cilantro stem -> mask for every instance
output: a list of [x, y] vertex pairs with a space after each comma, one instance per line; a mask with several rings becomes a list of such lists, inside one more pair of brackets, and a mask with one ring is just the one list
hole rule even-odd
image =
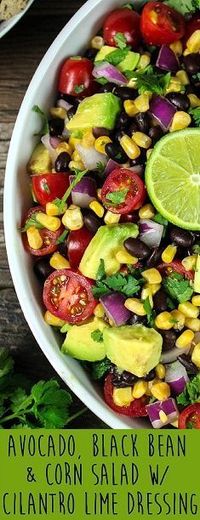
[[87, 407], [84, 407], [84, 408], [80, 410], [71, 416], [69, 418], [65, 424], [66, 425], [68, 424], [77, 418], [82, 415], [88, 410]]
[[33, 400], [30, 396], [24, 400], [20, 405], [17, 412], [14, 413], [0, 419], [0, 424], [4, 423], [5, 422], [10, 421], [16, 418], [21, 419], [23, 418], [19, 415], [21, 412], [26, 415], [27, 413], [31, 413], [32, 409], [32, 407], [30, 408], [27, 407], [31, 405], [32, 405]]
[[66, 202], [71, 193], [71, 192], [78, 182], [80, 182], [80, 181], [87, 172], [89, 170], [82, 170], [84, 171], [80, 171], [75, 177], [66, 191], [61, 200], [64, 202]]

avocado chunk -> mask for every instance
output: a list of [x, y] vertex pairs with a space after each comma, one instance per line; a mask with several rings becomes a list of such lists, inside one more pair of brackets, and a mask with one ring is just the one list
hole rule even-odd
[[195, 270], [194, 283], [194, 291], [198, 293], [200, 293], [200, 255], [198, 255], [197, 258]]
[[117, 224], [110, 226], [101, 226], [89, 244], [85, 251], [80, 263], [79, 268], [82, 274], [95, 280], [97, 275], [100, 259], [104, 260], [106, 274], [109, 275], [114, 274], [120, 269], [120, 265], [115, 256], [119, 248], [123, 247], [123, 243], [128, 237], [136, 238], [139, 232], [137, 225], [130, 223], [125, 224]]
[[114, 128], [117, 116], [119, 115], [121, 107], [121, 102], [118, 97], [111, 93], [100, 93], [84, 99], [79, 105], [77, 110], [75, 114], [72, 118], [67, 124], [67, 128], [70, 132], [80, 130], [96, 127], [102, 127], [110, 130]]
[[27, 169], [28, 173], [33, 174], [38, 174], [42, 173], [51, 172], [52, 168], [52, 163], [51, 158], [49, 152], [42, 143], [38, 143], [35, 148], [27, 165]]
[[90, 361], [92, 362], [101, 360], [105, 358], [105, 349], [104, 342], [99, 342], [94, 340], [91, 335], [93, 331], [99, 330], [102, 332], [108, 325], [102, 320], [95, 317], [89, 322], [78, 326], [74, 324], [69, 330], [67, 334], [66, 338], [62, 346], [62, 352], [69, 355], [74, 358], [81, 360]]
[[121, 370], [130, 372], [138, 377], [144, 377], [158, 364], [160, 360], [163, 340], [161, 335], [153, 329], [150, 329], [142, 325], [136, 325], [132, 326], [126, 325], [128, 326], [114, 327], [104, 330], [103, 335], [106, 353], [106, 355], [110, 361], [114, 364]]
[[[128, 50], [127, 54], [123, 60], [117, 65], [115, 66], [122, 72], [124, 72], [130, 70], [130, 71], [134, 70], [137, 66], [140, 58], [140, 54], [135, 52], [129, 51]], [[100, 61], [106, 61], [106, 57], [110, 54], [118, 50], [120, 50], [114, 47], [108, 46], [103, 46], [97, 54], [95, 58], [95, 62], [96, 66]]]

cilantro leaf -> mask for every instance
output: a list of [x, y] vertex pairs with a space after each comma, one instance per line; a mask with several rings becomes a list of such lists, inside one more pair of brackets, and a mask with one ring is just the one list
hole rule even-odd
[[104, 332], [100, 331], [100, 329], [98, 329], [94, 330], [91, 334], [91, 338], [92, 336], [93, 341], [101, 343], [102, 341], [103, 343], [103, 333]]
[[106, 274], [105, 269], [105, 264], [103, 259], [100, 259], [100, 262], [96, 276], [96, 280], [99, 281], [101, 281], [104, 277], [105, 279]]
[[[105, 59], [103, 61], [112, 65], [115, 66], [119, 65], [126, 57], [129, 51], [129, 48], [125, 46], [125, 47], [117, 49], [106, 55]], [[100, 64], [100, 60], [95, 63]], [[121, 33], [116, 33], [119, 34]], [[102, 59], [101, 62], [102, 63]]]
[[200, 0], [165, 0], [165, 4], [166, 4], [173, 8], [177, 11], [181, 13], [183, 16], [187, 14], [193, 13], [197, 10], [200, 9]]
[[44, 227], [43, 225], [36, 220], [36, 214], [32, 214], [32, 216], [28, 219], [27, 219], [23, 228], [21, 228], [21, 232], [26, 232], [29, 228], [33, 226], [38, 229], [43, 229]]
[[200, 107], [195, 107], [197, 108], [193, 108], [189, 109], [189, 114], [192, 116], [195, 126], [199, 127], [200, 125]]
[[144, 310], [146, 311], [147, 315], [147, 322], [150, 327], [152, 327], [154, 326], [154, 322], [156, 315], [155, 311], [152, 308], [150, 304], [150, 300], [148, 296], [143, 302]]
[[200, 255], [200, 244], [195, 244], [192, 249], [193, 249], [193, 252], [198, 255]]
[[177, 398], [178, 405], [179, 404], [185, 406], [185, 405], [192, 404], [198, 402], [200, 402], [200, 374], [198, 374], [189, 382], [188, 382], [184, 390]]
[[96, 170], [97, 170], [99, 174], [103, 174], [105, 170], [105, 164], [100, 161], [98, 163], [97, 161]]
[[108, 202], [116, 206], [117, 205], [119, 205], [125, 201], [127, 194], [129, 190], [127, 189], [123, 189], [125, 190], [122, 190], [110, 192], [106, 195], [106, 200], [110, 201]]
[[39, 133], [35, 134], [36, 135], [42, 136], [48, 133], [49, 133], [49, 126], [48, 119], [46, 115], [40, 108], [38, 105], [34, 105], [32, 108], [32, 111], [36, 113], [40, 116], [42, 124], [42, 127]]
[[164, 226], [168, 226], [168, 222], [160, 213], [156, 213], [153, 219], [156, 222]]
[[33, 386], [32, 391], [32, 396], [34, 400], [34, 404], [32, 410], [35, 416], [39, 421], [43, 427], [48, 428], [63, 428], [67, 421], [69, 417], [69, 408], [72, 402], [72, 398], [70, 394], [66, 390], [60, 389], [57, 381], [52, 379], [46, 382], [42, 381]]
[[181, 303], [188, 301], [191, 297], [193, 293], [193, 289], [190, 284], [188, 279], [183, 278], [185, 277], [178, 273], [172, 273], [172, 274], [166, 277], [163, 282], [163, 285], [168, 295], [177, 300]]
[[104, 282], [100, 281], [96, 281], [96, 285], [94, 286], [92, 286], [92, 292], [94, 297], [96, 298], [100, 298], [100, 297], [110, 293], [110, 291], [108, 287], [106, 286]]
[[102, 85], [106, 85], [108, 82], [108, 80], [106, 78], [102, 77], [95, 79], [96, 82]]
[[127, 44], [127, 42], [126, 38], [124, 34], [120, 32], [117, 32], [114, 37], [115, 42], [117, 46], [121, 49], [122, 49], [126, 48]]
[[81, 85], [75, 85], [74, 89], [75, 93], [80, 94], [78, 93], [82, 93], [85, 88], [85, 85], [83, 84], [79, 84]]
[[171, 73], [164, 74], [160, 74], [155, 71], [151, 65], [150, 65], [143, 70], [138, 72], [134, 71], [126, 71], [125, 74], [128, 79], [131, 79], [136, 82], [136, 85], [140, 95], [147, 92], [151, 92], [159, 94], [164, 94], [169, 84], [171, 77]]
[[[96, 281], [96, 285], [92, 287], [92, 290], [94, 297], [100, 297], [111, 292], [112, 291], [119, 292], [123, 294], [128, 297], [138, 293], [141, 287], [144, 282], [143, 278], [135, 276], [131, 274], [124, 275], [120, 273], [113, 274], [115, 275], [106, 276], [104, 263], [101, 259], [97, 275]], [[140, 273], [136, 273], [140, 275]]]
[[59, 210], [62, 214], [62, 211], [61, 210], [65, 207], [64, 205], [67, 200], [69, 197], [73, 189], [80, 181], [87, 172], [89, 170], [83, 170], [73, 169], [75, 176], [70, 185], [61, 199], [57, 198], [52, 201], [59, 209]]
[[1, 347], [0, 352], [0, 378], [4, 378], [3, 377], [11, 372], [13, 368], [14, 363], [12, 357], [10, 356], [9, 351], [6, 347]]
[[107, 374], [110, 370], [112, 365], [109, 359], [107, 358], [103, 359], [103, 360], [95, 362], [89, 364], [89, 368], [91, 368], [91, 375], [94, 380], [98, 380], [100, 379]]
[[69, 232], [66, 228], [61, 235], [59, 237], [56, 242], [56, 244], [60, 244], [64, 242]]

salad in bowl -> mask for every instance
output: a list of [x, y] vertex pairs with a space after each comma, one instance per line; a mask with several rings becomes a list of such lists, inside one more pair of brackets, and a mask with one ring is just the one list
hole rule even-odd
[[116, 413], [131, 417], [147, 417], [152, 427], [200, 428], [200, 316], [200, 162], [199, 157], [200, 135], [200, 99], [198, 95], [200, 78], [200, 18], [193, 5], [188, 13], [181, 6], [181, 13], [170, 6], [173, 2], [148, 2], [137, 12], [131, 3], [115, 8], [104, 16], [100, 30], [93, 36], [81, 55], [67, 56], [59, 65], [54, 101], [47, 112], [39, 105], [32, 108], [43, 119], [40, 136], [27, 165], [33, 200], [28, 211], [22, 215], [21, 234], [25, 250], [32, 256], [34, 273], [41, 282], [45, 322], [60, 331], [59, 341], [62, 353], [78, 360], [92, 379], [98, 380], [106, 404]]

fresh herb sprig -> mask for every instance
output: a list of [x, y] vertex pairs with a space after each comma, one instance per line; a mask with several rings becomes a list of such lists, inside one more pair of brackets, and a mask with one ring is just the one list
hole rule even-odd
[[47, 115], [46, 115], [38, 105], [35, 105], [32, 107], [32, 111], [36, 113], [40, 116], [42, 124], [42, 126], [40, 132], [39, 132], [34, 135], [41, 136], [42, 136], [48, 133], [49, 133], [49, 124]]
[[187, 14], [192, 14], [196, 11], [200, 9], [200, 0], [165, 0], [165, 2], [164, 3], [173, 8], [184, 16]]
[[38, 229], [40, 229], [44, 228], [44, 226], [36, 220], [36, 214], [32, 214], [30, 218], [26, 220], [24, 227], [20, 228], [21, 233], [22, 232], [26, 232], [29, 228], [33, 226]]
[[180, 274], [175, 272], [165, 278], [163, 282], [163, 285], [165, 290], [169, 296], [173, 299], [178, 300], [179, 303], [182, 303], [188, 301], [191, 297], [193, 293], [193, 289], [188, 279], [184, 278], [185, 277]]
[[113, 274], [115, 275], [106, 276], [105, 270], [104, 261], [101, 259], [98, 271], [97, 273], [96, 284], [92, 289], [94, 297], [100, 297], [113, 291], [119, 292], [123, 294], [128, 297], [129, 297], [139, 292], [144, 282], [143, 277], [142, 279], [138, 270], [130, 274], [125, 274], [119, 273]]
[[179, 404], [184, 406], [198, 402], [200, 402], [200, 374], [198, 374], [189, 382], [188, 382], [184, 390], [177, 398], [178, 405]]
[[81, 180], [88, 170], [82, 170], [74, 169], [73, 172], [75, 176], [65, 193], [61, 199], [59, 198], [54, 199], [53, 202], [58, 208], [60, 213], [63, 213], [65, 210], [65, 204], [71, 193], [73, 189]]
[[197, 108], [192, 108], [189, 110], [189, 114], [192, 116], [194, 123], [196, 127], [200, 127], [200, 107], [195, 107]]
[[136, 84], [136, 85], [140, 95], [146, 92], [150, 92], [155, 93], [161, 95], [165, 93], [170, 81], [171, 77], [170, 73], [165, 74], [161, 74], [157, 73], [151, 65], [150, 65], [142, 71], [126, 71], [125, 74], [128, 80], [133, 80]]

